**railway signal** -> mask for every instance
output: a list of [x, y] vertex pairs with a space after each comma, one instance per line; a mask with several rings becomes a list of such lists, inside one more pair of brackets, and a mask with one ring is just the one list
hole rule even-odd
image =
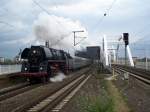
[[125, 43], [126, 47], [129, 43], [129, 38], [128, 40], [129, 34], [130, 33], [123, 33], [123, 39]]
[[128, 36], [129, 38], [129, 33], [123, 33], [123, 39], [125, 43], [125, 65], [127, 65], [127, 45], [129, 44], [129, 40]]

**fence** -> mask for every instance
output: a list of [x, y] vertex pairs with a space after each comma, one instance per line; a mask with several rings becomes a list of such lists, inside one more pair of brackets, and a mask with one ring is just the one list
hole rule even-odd
[[7, 74], [20, 72], [21, 70], [21, 65], [15, 64], [17, 65], [0, 65], [0, 75]]
[[140, 68], [141, 68], [145, 69], [150, 70], [150, 62], [136, 62], [135, 67]]
[[[145, 62], [147, 61], [137, 61], [134, 63], [136, 68], [140, 68], [150, 70], [150, 61]], [[125, 63], [126, 62], [122, 59], [123, 60], [118, 60], [117, 64], [121, 64], [124, 65]], [[130, 65], [128, 60], [127, 65]]]

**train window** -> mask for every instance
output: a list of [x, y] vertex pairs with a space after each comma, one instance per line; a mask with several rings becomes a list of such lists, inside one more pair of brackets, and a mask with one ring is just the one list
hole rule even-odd
[[65, 59], [69, 59], [66, 52], [64, 52], [64, 57]]
[[52, 54], [49, 48], [44, 47], [46, 57], [51, 58], [52, 56]]
[[64, 51], [61, 50], [60, 52], [60, 56], [62, 60], [63, 60], [67, 59], [65, 58]]
[[61, 54], [59, 50], [57, 50], [57, 53], [56, 51], [58, 59], [61, 59]]
[[22, 53], [21, 56], [22, 59], [27, 59], [28, 57], [28, 53], [29, 55], [30, 49], [29, 48], [25, 48]]
[[56, 58], [57, 58], [57, 54], [55, 50], [53, 53], [54, 53], [55, 57]]
[[53, 56], [54, 59], [57, 59], [57, 54], [55, 49], [51, 49]]
[[72, 59], [72, 58], [69, 53], [66, 53], [67, 58]]

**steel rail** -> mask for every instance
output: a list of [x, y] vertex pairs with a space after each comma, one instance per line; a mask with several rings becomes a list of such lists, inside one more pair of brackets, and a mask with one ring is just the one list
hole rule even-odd
[[133, 69], [133, 71], [123, 68], [125, 67], [117, 66], [113, 67], [115, 66], [112, 67], [116, 70], [118, 70], [124, 72], [128, 72], [129, 74], [130, 75], [136, 78], [137, 79], [141, 80], [143, 82], [148, 84], [149, 86], [150, 84], [150, 79], [144, 76], [144, 74], [138, 73], [137, 75], [137, 71], [136, 73]]

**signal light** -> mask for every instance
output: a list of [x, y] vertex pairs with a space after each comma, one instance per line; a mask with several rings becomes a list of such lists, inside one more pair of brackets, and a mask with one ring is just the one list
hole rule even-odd
[[125, 45], [128, 45], [129, 43], [129, 38], [128, 40], [129, 34], [130, 33], [123, 33], [123, 39], [125, 43]]

